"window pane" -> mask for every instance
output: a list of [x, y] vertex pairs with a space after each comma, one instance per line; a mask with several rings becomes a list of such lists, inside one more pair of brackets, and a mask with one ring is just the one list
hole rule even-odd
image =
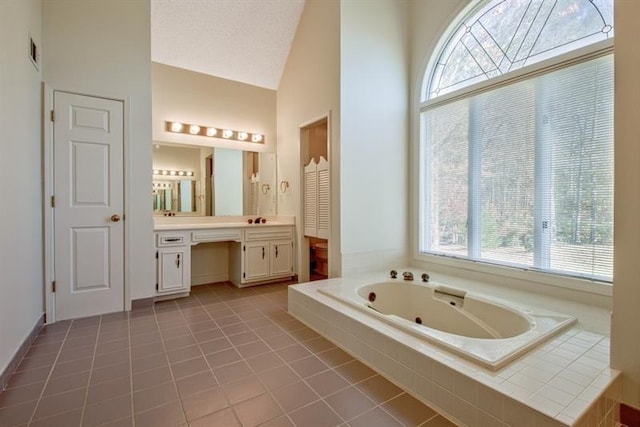
[[438, 54], [424, 99], [431, 99], [520, 68], [613, 37], [613, 0], [494, 0], [480, 2], [475, 10], [470, 13], [452, 33], [447, 43]]
[[481, 232], [480, 237], [481, 259], [495, 260], [510, 264], [533, 265], [534, 168], [535, 148], [535, 84], [526, 82], [479, 96], [475, 106], [478, 117], [477, 129], [473, 129], [472, 140], [481, 147], [478, 153], [481, 169], [479, 178], [481, 195], [479, 210]]
[[611, 57], [606, 57], [551, 74], [544, 78], [544, 83], [548, 88], [548, 116], [552, 132], [551, 138], [553, 165], [553, 200], [545, 201], [555, 206], [553, 223], [555, 234], [552, 244], [551, 268], [603, 277], [612, 277], [613, 239], [613, 62]]
[[509, 265], [518, 265], [608, 280], [612, 279], [613, 239], [613, 57], [609, 55], [458, 101], [431, 108], [423, 113], [424, 149], [423, 250], [466, 257]]
[[423, 117], [423, 123], [426, 134], [428, 151], [425, 157], [426, 162], [423, 166], [428, 175], [425, 181], [429, 189], [426, 193], [429, 197], [424, 206], [428, 207], [423, 215], [428, 225], [425, 229], [427, 249], [454, 255], [467, 256], [467, 246], [468, 144], [468, 101], [462, 101], [426, 113]]

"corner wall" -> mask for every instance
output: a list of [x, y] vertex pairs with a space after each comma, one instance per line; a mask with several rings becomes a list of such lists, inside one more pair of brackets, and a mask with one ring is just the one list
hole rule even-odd
[[339, 276], [341, 271], [340, 244], [340, 79], [340, 1], [307, 0], [297, 30], [281, 80], [277, 95], [278, 173], [277, 181], [289, 181], [290, 187], [286, 193], [278, 193], [278, 214], [296, 215], [296, 230], [298, 237], [296, 259], [300, 260], [302, 256], [302, 214], [300, 201], [302, 196], [300, 149], [300, 125], [330, 112], [330, 191], [331, 227], [329, 252], [331, 276]]
[[29, 33], [41, 48], [41, 0], [36, 0], [0, 1], [0, 183], [0, 227], [2, 238], [0, 253], [0, 374], [5, 369], [44, 312], [43, 291], [42, 187], [41, 151], [41, 72], [35, 69], [28, 56]]
[[342, 236], [342, 248], [343, 276], [390, 268], [399, 268], [408, 264], [409, 195], [409, 155], [409, 3], [395, 0], [378, 0], [374, 2], [341, 1], [341, 79], [340, 86], [341, 136], [341, 228], [346, 231]]
[[616, 0], [614, 9], [615, 21], [615, 139], [614, 268], [613, 303], [611, 341], [611, 367], [623, 371], [623, 402], [640, 409], [640, 264], [638, 260], [640, 253], [638, 244], [640, 240], [640, 191], [637, 186], [640, 181], [640, 120], [640, 79], [637, 72], [640, 67], [640, 51], [637, 44], [640, 39], [640, 28], [637, 23], [640, 18], [640, 3], [634, 0]]
[[148, 0], [140, 1], [120, 0], [98, 1], [72, 0], [48, 0], [43, 2], [43, 80], [54, 89], [90, 95], [125, 100], [125, 209], [127, 232], [125, 246], [125, 282], [129, 288], [131, 299], [150, 297], [155, 293], [152, 206], [148, 195], [152, 184], [150, 171], [152, 167], [151, 117], [150, 5]]

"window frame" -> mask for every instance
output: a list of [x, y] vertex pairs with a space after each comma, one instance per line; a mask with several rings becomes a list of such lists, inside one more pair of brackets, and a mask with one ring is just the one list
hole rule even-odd
[[414, 261], [435, 264], [447, 271], [451, 269], [462, 269], [466, 272], [488, 274], [501, 281], [505, 278], [538, 283], [607, 296], [612, 295], [612, 282], [551, 271], [545, 271], [534, 267], [512, 266], [486, 260], [476, 260], [431, 252], [424, 252], [423, 245], [425, 241], [426, 224], [423, 220], [427, 206], [423, 196], [429, 178], [422, 170], [426, 155], [425, 132], [422, 115], [426, 110], [434, 107], [444, 105], [482, 93], [594, 59], [613, 54], [615, 36], [521, 68], [512, 72], [487, 80], [475, 83], [466, 87], [429, 99], [428, 92], [433, 74], [433, 68], [438, 59], [438, 54], [449, 41], [456, 28], [477, 5], [472, 3], [461, 9], [452, 22], [442, 34], [448, 37], [442, 37], [431, 52], [427, 52], [429, 60], [424, 72], [419, 86], [418, 103], [414, 117], [415, 140], [412, 147], [414, 162], [414, 187], [415, 204], [413, 211], [416, 219], [412, 222], [414, 227]]

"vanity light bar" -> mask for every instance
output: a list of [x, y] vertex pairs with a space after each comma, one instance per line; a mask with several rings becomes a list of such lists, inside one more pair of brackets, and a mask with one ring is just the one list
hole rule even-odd
[[167, 170], [154, 169], [153, 170], [152, 172], [154, 176], [184, 176], [193, 177], [195, 172], [191, 171]]
[[168, 132], [209, 137], [223, 137], [221, 138], [242, 141], [250, 141], [256, 143], [264, 143], [264, 135], [257, 133], [252, 133], [244, 131], [239, 131], [228, 129], [223, 129], [192, 124], [170, 121], [165, 121], [165, 130]]
[[167, 188], [171, 187], [171, 184], [169, 183], [160, 183], [154, 182], [153, 184], [153, 188]]

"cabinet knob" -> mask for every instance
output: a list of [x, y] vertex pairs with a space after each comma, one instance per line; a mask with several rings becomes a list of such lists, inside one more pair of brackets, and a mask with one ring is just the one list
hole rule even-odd
[[121, 218], [120, 217], [119, 215], [115, 214], [110, 217], [111, 222], [119, 222]]

